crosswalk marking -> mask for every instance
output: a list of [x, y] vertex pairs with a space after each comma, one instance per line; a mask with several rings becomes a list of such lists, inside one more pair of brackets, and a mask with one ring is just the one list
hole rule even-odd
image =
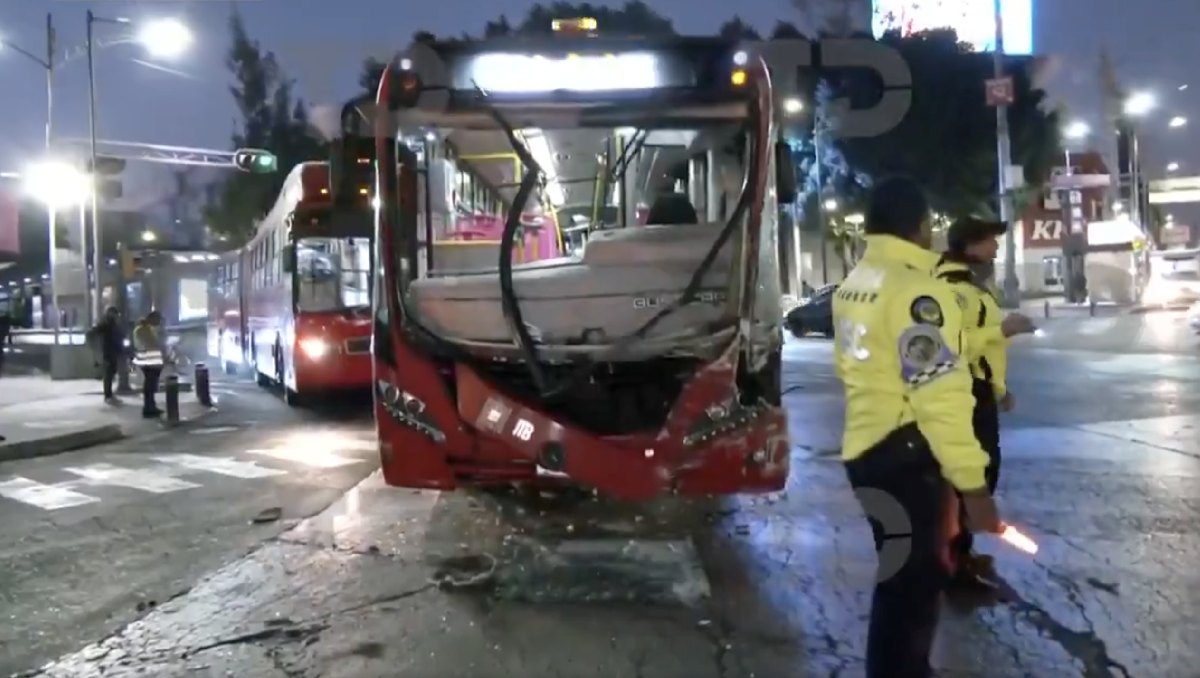
[[47, 510], [54, 510], [100, 502], [99, 498], [83, 494], [61, 486], [47, 485], [19, 476], [15, 476], [8, 480], [0, 483], [0, 496]]
[[362, 463], [366, 460], [360, 459], [343, 457], [332, 452], [296, 446], [290, 446], [267, 449], [246, 450], [248, 454], [264, 456], [317, 468], [335, 468]]
[[132, 469], [101, 463], [82, 467], [66, 467], [64, 470], [94, 483], [135, 489], [156, 494], [162, 494], [198, 488], [200, 485], [147, 469]]
[[175, 454], [153, 457], [157, 461], [171, 464], [175, 464], [188, 468], [215, 473], [242, 479], [254, 479], [281, 475], [285, 475], [286, 471], [262, 467], [255, 462], [241, 462], [229, 457], [211, 457], [189, 454]]

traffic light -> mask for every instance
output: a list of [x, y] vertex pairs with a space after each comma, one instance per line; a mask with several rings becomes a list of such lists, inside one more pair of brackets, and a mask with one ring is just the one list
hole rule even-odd
[[274, 173], [277, 169], [277, 157], [271, 152], [261, 149], [243, 148], [236, 151], [234, 155], [234, 164], [236, 168], [244, 172], [259, 173]]
[[95, 159], [95, 166], [90, 158], [86, 162], [87, 174], [93, 174], [94, 173], [101, 176], [115, 176], [121, 174], [125, 168], [126, 164], [126, 160], [122, 158], [110, 156], [97, 156]]

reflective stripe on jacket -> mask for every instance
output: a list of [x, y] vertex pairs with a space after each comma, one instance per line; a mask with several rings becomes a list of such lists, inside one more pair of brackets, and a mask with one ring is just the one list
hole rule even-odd
[[160, 367], [164, 365], [165, 359], [165, 352], [162, 345], [159, 330], [154, 326], [142, 323], [136, 326], [132, 335], [135, 352], [134, 364], [143, 367]]

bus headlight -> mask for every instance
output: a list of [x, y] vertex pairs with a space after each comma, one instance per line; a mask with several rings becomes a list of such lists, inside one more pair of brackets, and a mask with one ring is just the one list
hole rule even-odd
[[304, 338], [299, 341], [299, 347], [302, 353], [307, 357], [314, 360], [322, 358], [329, 351], [329, 346], [327, 342], [320, 338]]

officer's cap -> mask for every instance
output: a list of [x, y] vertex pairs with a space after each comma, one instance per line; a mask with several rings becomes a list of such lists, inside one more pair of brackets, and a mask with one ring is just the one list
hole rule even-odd
[[908, 239], [919, 233], [921, 225], [928, 216], [929, 208], [926, 196], [919, 184], [910, 178], [902, 176], [893, 176], [882, 179], [873, 186], [869, 196], [864, 229], [867, 234], [880, 235], [891, 235]]
[[947, 232], [947, 243], [949, 252], [962, 253], [972, 244], [1004, 235], [1007, 231], [1006, 223], [1002, 222], [982, 219], [977, 217], [961, 217], [952, 223]]

